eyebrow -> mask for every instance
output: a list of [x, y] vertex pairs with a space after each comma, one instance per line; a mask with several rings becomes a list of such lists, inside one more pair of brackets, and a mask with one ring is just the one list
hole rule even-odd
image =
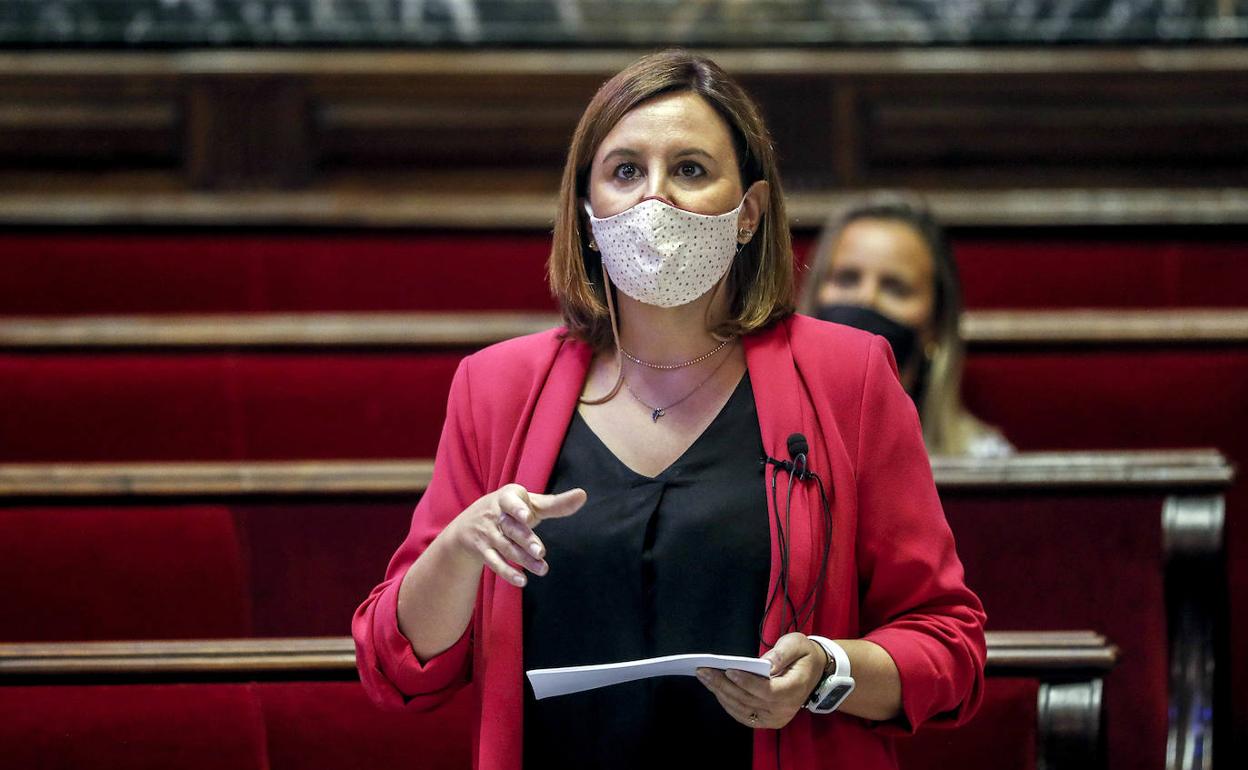
[[[605, 163], [616, 157], [625, 158], [635, 158], [639, 156], [639, 152], [631, 148], [616, 148], [604, 156], [603, 163]], [[695, 147], [689, 147], [676, 152], [673, 156], [679, 158], [693, 156], [699, 156], [714, 162], [714, 157], [706, 151]]]
[[682, 150], [676, 153], [675, 157], [697, 156], [701, 156], [709, 160], [714, 160], [713, 156], [709, 153], [701, 149], [695, 147], [691, 147]]

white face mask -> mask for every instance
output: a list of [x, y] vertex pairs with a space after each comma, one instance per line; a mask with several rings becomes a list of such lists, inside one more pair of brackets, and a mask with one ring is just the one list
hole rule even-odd
[[596, 243], [611, 281], [628, 296], [640, 302], [666, 308], [687, 304], [706, 293], [725, 275], [737, 251], [738, 216], [742, 205], [722, 215], [704, 215], [682, 210], [657, 199], [648, 199], [616, 215], [600, 219], [595, 218], [587, 200], [585, 204]]

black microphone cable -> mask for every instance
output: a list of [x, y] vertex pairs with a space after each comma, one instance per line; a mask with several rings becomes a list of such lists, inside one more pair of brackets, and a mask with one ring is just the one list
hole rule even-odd
[[[786, 461], [764, 456], [761, 464], [773, 466], [770, 487], [771, 506], [776, 526], [779, 531], [778, 546], [780, 565], [779, 575], [767, 600], [759, 627], [760, 642], [770, 650], [780, 638], [772, 642], [767, 641], [764, 628], [779, 596], [783, 596], [780, 637], [791, 631], [799, 631], [812, 621], [825, 583], [830, 562], [833, 527], [831, 501], [820, 476], [808, 467], [808, 447], [805, 437], [799, 434], [789, 436], [788, 447], [793, 460]], [[823, 550], [816, 579], [802, 602], [795, 606], [789, 587], [790, 563], [791, 504], [794, 478], [802, 481], [814, 479], [819, 495], [823, 535]], [[787, 472], [785, 516], [782, 523], [777, 500], [777, 475], [781, 469]], [[777, 768], [782, 768], [781, 730], [775, 730], [775, 752]], [[786, 607], [791, 614], [791, 620], [786, 617]]]

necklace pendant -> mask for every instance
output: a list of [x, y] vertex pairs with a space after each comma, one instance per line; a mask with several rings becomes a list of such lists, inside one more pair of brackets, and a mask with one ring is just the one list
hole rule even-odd
[[657, 422], [659, 418], [665, 416], [665, 411], [661, 408], [655, 408], [652, 412], [652, 422], [658, 423]]

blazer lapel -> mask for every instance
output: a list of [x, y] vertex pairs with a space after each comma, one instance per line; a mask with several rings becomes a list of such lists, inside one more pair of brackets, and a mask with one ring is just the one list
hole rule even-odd
[[[481, 725], [480, 767], [519, 770], [523, 754], [523, 666], [522, 589], [508, 583], [493, 573], [486, 573], [492, 582], [489, 605], [491, 639], [487, 645], [490, 655], [483, 682], [483, 696], [493, 700], [504, 719], [489, 720]], [[544, 492], [581, 392], [592, 354], [588, 345], [574, 340], [566, 340], [560, 345], [528, 420], [520, 420], [506, 468], [513, 473], [505, 473], [503, 484], [513, 480], [531, 491]]]
[[[792, 433], [804, 433], [813, 447], [816, 442], [813, 419], [809, 419], [804, 390], [793, 358], [789, 333], [788, 319], [744, 338], [747, 367], [750, 373], [764, 448], [770, 458], [790, 460], [787, 442]], [[788, 535], [789, 551], [789, 594], [795, 607], [810, 593], [817, 564], [816, 547], [822, 548], [818, 498], [813, 483], [791, 480], [785, 471], [770, 466], [767, 473], [767, 495], [772, 544], [772, 557], [768, 597], [781, 577], [780, 541], [782, 537], [781, 524]], [[764, 641], [774, 643], [785, 631], [785, 622], [793, 617], [781, 594], [771, 603], [770, 610], [764, 619]], [[777, 495], [774, 508], [770, 491], [771, 476], [774, 472], [776, 476]], [[790, 482], [792, 486], [791, 504], [786, 513], [786, 495]], [[760, 652], [769, 649], [766, 644], [760, 644]]]

